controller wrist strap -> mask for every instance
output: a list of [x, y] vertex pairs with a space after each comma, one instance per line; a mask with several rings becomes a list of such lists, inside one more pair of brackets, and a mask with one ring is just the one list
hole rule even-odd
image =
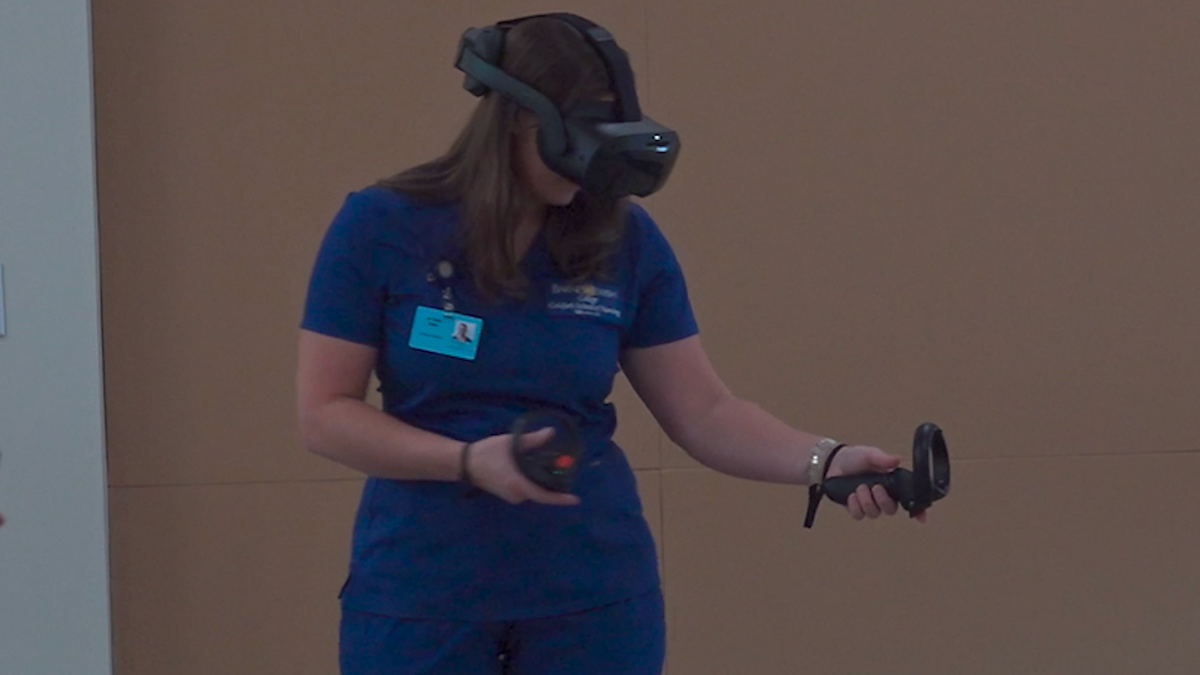
[[824, 481], [833, 460], [837, 453], [847, 445], [838, 443], [830, 450], [828, 455], [824, 460], [819, 479], [811, 480], [808, 488], [809, 498], [804, 525], [805, 528], [811, 528], [815, 519], [817, 509], [824, 496]]

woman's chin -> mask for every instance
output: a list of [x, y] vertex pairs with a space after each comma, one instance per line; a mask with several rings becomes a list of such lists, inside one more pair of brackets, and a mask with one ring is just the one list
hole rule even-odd
[[561, 207], [569, 205], [575, 200], [581, 189], [578, 185], [563, 178], [556, 176], [552, 183], [548, 181], [535, 188], [534, 193], [541, 202], [548, 206]]
[[579, 191], [578, 187], [569, 191], [564, 191], [551, 196], [545, 201], [552, 206], [562, 207], [570, 205], [575, 199]]
[[581, 191], [580, 187], [576, 185], [572, 185], [568, 190], [564, 191], [564, 199], [563, 206], [568, 205], [575, 200]]

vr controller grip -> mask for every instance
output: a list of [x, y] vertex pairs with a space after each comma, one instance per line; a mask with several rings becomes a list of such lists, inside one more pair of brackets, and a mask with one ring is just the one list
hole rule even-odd
[[823, 492], [834, 502], [844, 505], [861, 484], [870, 487], [881, 484], [891, 497], [907, 510], [911, 512], [915, 506], [915, 494], [912, 472], [906, 469], [899, 468], [887, 473], [874, 473], [833, 477], [825, 480], [822, 485]]
[[[534, 410], [520, 416], [512, 425], [512, 444], [510, 450], [515, 463], [522, 474], [531, 481], [547, 490], [563, 493], [571, 492], [574, 480], [579, 468], [579, 462], [585, 448], [576, 422], [568, 416], [547, 410]], [[526, 433], [546, 426], [552, 427], [556, 431], [551, 438], [538, 447], [522, 448], [520, 439]]]
[[514, 447], [512, 452], [515, 461], [522, 474], [537, 485], [554, 492], [567, 493], [571, 491], [578, 458], [575, 449], [551, 446], [531, 449], [518, 449]]

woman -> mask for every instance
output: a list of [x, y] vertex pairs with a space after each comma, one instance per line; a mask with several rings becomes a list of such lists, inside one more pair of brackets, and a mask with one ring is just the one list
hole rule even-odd
[[[633, 471], [611, 438], [617, 420], [607, 397], [619, 367], [670, 438], [708, 467], [737, 477], [805, 485], [811, 458], [830, 476], [893, 469], [900, 460], [872, 447], [848, 446], [832, 455], [829, 439], [798, 431], [730, 393], [711, 367], [700, 342], [681, 270], [665, 238], [645, 211], [625, 200], [592, 195], [546, 166], [538, 152], [536, 117], [495, 92], [486, 94], [448, 154], [350, 195], [325, 237], [313, 271], [299, 344], [298, 389], [302, 434], [309, 450], [368, 475], [355, 524], [350, 571], [342, 595], [341, 662], [343, 674], [389, 673], [660, 674], [664, 649], [664, 619], [654, 543], [640, 508]], [[575, 28], [553, 18], [523, 20], [507, 33], [500, 68], [550, 98], [560, 111], [613, 98], [605, 63]], [[575, 418], [586, 444], [571, 493], [548, 490], [526, 479], [513, 463], [511, 427], [520, 414], [541, 407]], [[882, 490], [861, 489], [846, 506], [854, 519], [895, 513], [898, 505]], [[363, 403], [372, 369], [380, 379], [385, 413]], [[515, 439], [521, 448], [546, 444], [552, 432], [543, 428]], [[472, 342], [452, 339], [465, 323]]]

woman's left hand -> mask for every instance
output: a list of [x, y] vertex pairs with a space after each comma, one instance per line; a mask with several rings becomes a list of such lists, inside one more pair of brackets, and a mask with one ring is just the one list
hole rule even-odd
[[[836, 453], [827, 473], [828, 478], [843, 475], [855, 475], [867, 473], [886, 473], [898, 467], [901, 462], [900, 458], [886, 453], [876, 447], [862, 446], [846, 446]], [[893, 516], [898, 510], [898, 504], [887, 492], [882, 485], [876, 485], [869, 489], [866, 485], [860, 485], [855, 493], [851, 494], [846, 505], [847, 510], [856, 521], [868, 517], [874, 519], [884, 514]], [[926, 512], [920, 512], [915, 519], [922, 523], [926, 521]]]

